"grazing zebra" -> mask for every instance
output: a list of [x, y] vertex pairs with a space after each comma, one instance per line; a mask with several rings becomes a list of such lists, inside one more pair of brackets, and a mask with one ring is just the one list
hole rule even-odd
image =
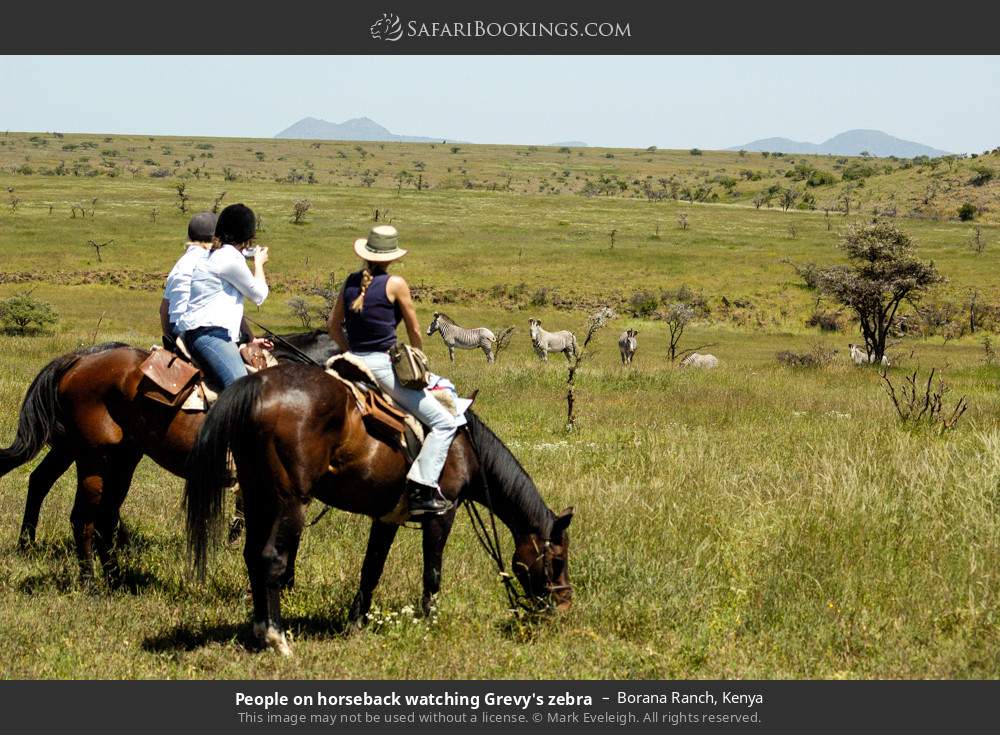
[[496, 342], [496, 338], [493, 332], [486, 327], [472, 328], [463, 328], [446, 315], [439, 312], [434, 312], [433, 319], [428, 328], [427, 335], [432, 335], [436, 330], [440, 333], [449, 351], [450, 361], [455, 361], [455, 348], [464, 349], [482, 349], [485, 354], [488, 363], [494, 363], [494, 346]]
[[[873, 355], [871, 355], [855, 344], [851, 343], [849, 346], [850, 355], [855, 365], [874, 364], [875, 360]], [[884, 354], [881, 360], [881, 366], [890, 367], [890, 362]]]
[[541, 329], [541, 321], [537, 319], [529, 319], [530, 335], [535, 352], [543, 361], [547, 361], [547, 353], [552, 352], [561, 352], [566, 356], [568, 363], [577, 353], [577, 341], [575, 336], [570, 332], [566, 330], [551, 333]]
[[621, 355], [622, 364], [627, 366], [631, 364], [635, 353], [637, 349], [637, 338], [638, 330], [634, 329], [628, 329], [620, 335], [618, 342]]
[[714, 355], [708, 354], [702, 354], [695, 352], [683, 359], [678, 366], [683, 368], [692, 367], [702, 369], [712, 369], [717, 367], [719, 361]]

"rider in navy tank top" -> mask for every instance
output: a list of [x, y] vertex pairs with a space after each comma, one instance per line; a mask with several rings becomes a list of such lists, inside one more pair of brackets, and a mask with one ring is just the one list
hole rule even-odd
[[[386, 285], [390, 276], [386, 271], [374, 273], [365, 293], [363, 308], [359, 313], [349, 309], [345, 312], [345, 326], [351, 350], [355, 352], [387, 352], [397, 343], [396, 330], [402, 318], [398, 302], [390, 302], [386, 293]], [[344, 301], [349, 304], [360, 294], [364, 270], [349, 274], [344, 287]]]

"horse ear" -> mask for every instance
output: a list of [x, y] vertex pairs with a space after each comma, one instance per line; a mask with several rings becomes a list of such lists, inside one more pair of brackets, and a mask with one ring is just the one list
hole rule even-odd
[[551, 535], [551, 540], [559, 542], [561, 540], [565, 531], [569, 526], [573, 516], [574, 510], [572, 506], [565, 509], [557, 515], [553, 523]]

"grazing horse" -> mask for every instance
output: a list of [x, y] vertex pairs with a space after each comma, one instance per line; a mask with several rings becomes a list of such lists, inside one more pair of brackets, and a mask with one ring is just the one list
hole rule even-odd
[[577, 353], [577, 341], [574, 334], [566, 330], [551, 333], [542, 329], [540, 319], [529, 319], [529, 328], [533, 347], [536, 353], [543, 361], [547, 361], [547, 353], [552, 352], [562, 352], [570, 362]]
[[[114, 537], [120, 521], [120, 509], [128, 492], [134, 470], [144, 454], [175, 475], [183, 476], [186, 458], [205, 416], [203, 412], [184, 412], [137, 396], [138, 368], [150, 352], [120, 343], [108, 343], [75, 351], [52, 360], [32, 381], [21, 408], [16, 438], [10, 447], [0, 450], [0, 477], [34, 458], [47, 443], [52, 447], [31, 474], [19, 541], [22, 548], [34, 543], [41, 506], [52, 485], [76, 462], [77, 490], [71, 518], [81, 577], [84, 581], [92, 578], [94, 544], [110, 582], [121, 581], [114, 553]], [[321, 361], [337, 351], [321, 332], [285, 336], [277, 352], [283, 359], [307, 357]]]
[[[243, 497], [246, 526], [244, 555], [252, 591], [254, 634], [262, 643], [282, 653], [289, 653], [280, 611], [280, 592], [293, 584], [295, 563], [307, 503], [316, 498], [327, 505], [373, 518], [358, 590], [348, 616], [354, 626], [363, 624], [399, 524], [406, 520], [404, 488], [408, 462], [399, 445], [369, 435], [350, 389], [317, 367], [279, 365], [239, 381], [228, 388], [208, 415], [191, 453], [185, 497], [189, 551], [196, 571], [204, 576], [209, 549], [221, 531], [229, 449], [233, 454]], [[467, 428], [454, 439], [440, 480], [441, 491], [455, 503], [448, 512], [422, 520], [424, 565], [422, 606], [428, 612], [440, 588], [442, 556], [459, 501], [468, 499], [490, 507], [509, 529], [514, 539], [513, 571], [528, 597], [565, 609], [571, 604], [572, 592], [568, 579], [568, 526], [572, 517], [572, 508], [555, 515], [544, 502], [531, 478], [508, 449], [478, 417], [467, 410]]]
[[494, 362], [494, 346], [496, 342], [496, 338], [493, 332], [486, 327], [472, 328], [463, 328], [446, 315], [440, 312], [434, 312], [432, 320], [426, 333], [430, 337], [436, 330], [440, 333], [448, 349], [450, 359], [453, 363], [455, 359], [455, 348], [464, 349], [482, 349], [489, 364]]
[[637, 349], [637, 339], [638, 330], [630, 328], [621, 334], [618, 341], [618, 344], [621, 356], [622, 364], [626, 366], [630, 365]]

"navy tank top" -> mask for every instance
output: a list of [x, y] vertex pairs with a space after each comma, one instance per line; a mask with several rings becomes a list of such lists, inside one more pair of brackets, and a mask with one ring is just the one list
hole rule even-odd
[[396, 344], [396, 329], [402, 317], [398, 304], [389, 301], [386, 292], [386, 287], [389, 275], [385, 273], [376, 274], [367, 288], [361, 312], [355, 312], [349, 307], [360, 293], [362, 281], [363, 270], [348, 275], [344, 289], [345, 323], [350, 351], [358, 352], [388, 351]]

